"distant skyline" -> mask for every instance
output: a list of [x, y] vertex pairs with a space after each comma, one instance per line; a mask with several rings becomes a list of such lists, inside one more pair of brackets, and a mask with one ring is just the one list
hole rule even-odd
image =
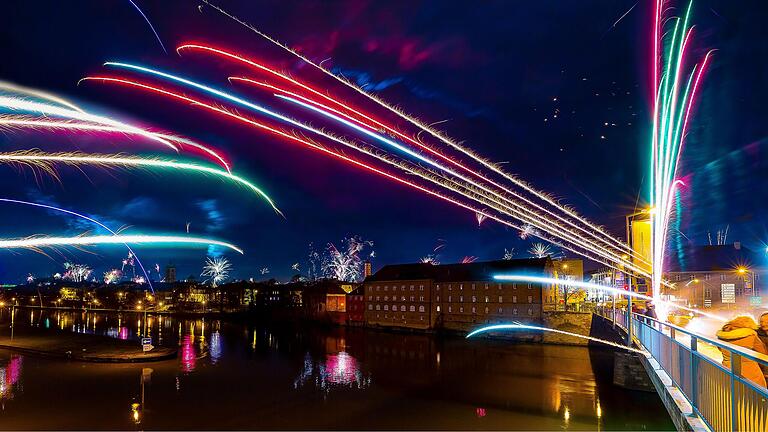
[[[127, 226], [131, 233], [186, 234], [210, 236], [242, 246], [246, 255], [226, 254], [233, 266], [232, 278], [289, 279], [295, 262], [305, 269], [309, 242], [319, 249], [355, 234], [374, 243], [373, 269], [392, 263], [414, 262], [432, 253], [443, 263], [460, 262], [465, 256], [485, 260], [501, 259], [511, 247], [522, 258], [537, 239], [520, 239], [518, 232], [488, 220], [478, 225], [475, 215], [312, 152], [226, 122], [218, 122], [185, 106], [106, 86], [76, 85], [80, 77], [101, 72], [104, 61], [133, 61], [186, 72], [213, 85], [233, 89], [211, 65], [173, 52], [180, 43], [199, 40], [252, 55], [325, 87], [332, 85], [236, 24], [194, 1], [138, 2], [158, 36], [129, 2], [82, 1], [79, 5], [11, 1], [0, 20], [0, 39], [7, 61], [0, 62], [0, 80], [51, 91], [93, 110], [169, 131], [225, 149], [237, 170], [270, 193], [286, 216], [283, 220], [262, 202], [239, 189], [181, 174], [153, 174], [124, 171], [60, 168], [61, 184], [49, 177], [36, 178], [29, 169], [0, 166], [1, 196], [52, 204], [87, 214], [115, 229]], [[539, 188], [548, 191], [619, 237], [624, 237], [624, 215], [645, 204], [649, 121], [648, 5], [641, 3], [616, 23], [635, 2], [599, 0], [526, 3], [499, 1], [483, 3], [337, 1], [290, 4], [277, 1], [241, 2], [221, 0], [221, 6], [254, 25], [428, 123], [437, 122], [451, 136]], [[735, 4], [698, 0], [694, 9], [698, 50], [716, 48], [683, 155], [679, 230], [671, 233], [670, 247], [707, 244], [707, 233], [729, 226], [728, 242], [739, 241], [755, 251], [764, 251], [768, 233], [763, 216], [768, 209], [767, 108], [764, 101], [768, 83], [768, 30], [763, 22], [766, 5], [755, 0]], [[64, 260], [85, 263], [101, 272], [120, 266], [125, 248], [111, 246], [48, 253], [51, 258], [29, 251], [0, 251], [0, 282], [23, 282], [29, 272], [39, 276], [62, 272]], [[0, 238], [13, 238], [39, 234], [77, 235], [97, 228], [70, 217], [10, 204], [0, 204]], [[36, 147], [45, 150], [117, 151], [120, 139], [9, 131], [0, 135], [3, 151]], [[200, 274], [206, 256], [219, 250], [134, 247], [147, 267], [176, 265], [179, 278]], [[150, 147], [137, 142], [136, 151], [149, 154]]]

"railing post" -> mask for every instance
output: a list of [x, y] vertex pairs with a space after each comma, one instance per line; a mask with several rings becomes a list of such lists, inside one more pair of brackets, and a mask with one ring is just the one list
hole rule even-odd
[[731, 406], [731, 415], [732, 431], [739, 431], [738, 426], [736, 392], [735, 385], [736, 381], [736, 377], [739, 377], [741, 373], [741, 355], [729, 350], [731, 358]]
[[691, 382], [691, 398], [692, 404], [698, 411], [698, 388], [699, 386], [697, 378], [698, 372], [698, 364], [695, 353], [697, 352], [698, 339], [691, 334], [690, 337], [690, 342]]

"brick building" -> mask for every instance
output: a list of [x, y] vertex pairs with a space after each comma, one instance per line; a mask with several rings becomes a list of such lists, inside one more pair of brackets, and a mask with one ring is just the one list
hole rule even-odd
[[544, 292], [547, 287], [537, 284], [505, 282], [499, 283], [493, 279], [494, 274], [509, 273], [543, 276], [552, 276], [554, 266], [549, 258], [537, 259], [504, 260], [463, 264], [435, 265], [419, 263], [386, 266], [364, 281], [365, 310], [365, 321], [368, 326], [399, 327], [425, 330], [439, 328], [451, 330], [467, 331], [483, 324], [516, 321], [536, 322], [541, 318], [545, 299]]

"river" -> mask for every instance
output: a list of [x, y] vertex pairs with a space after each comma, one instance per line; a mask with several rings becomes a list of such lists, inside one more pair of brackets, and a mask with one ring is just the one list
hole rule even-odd
[[[673, 425], [656, 394], [625, 390], [612, 384], [612, 353], [608, 350], [581, 347], [527, 344], [344, 328], [305, 327], [280, 324], [248, 324], [201, 318], [151, 317], [145, 322], [141, 314], [91, 313], [21, 309], [14, 316], [14, 327], [31, 326], [49, 330], [100, 334], [134, 340], [147, 328], [155, 344], [179, 347], [178, 359], [142, 364], [96, 364], [41, 358], [0, 350], [0, 429], [403, 429], [674, 430]], [[1, 337], [8, 337], [11, 330], [9, 309], [0, 309]]]

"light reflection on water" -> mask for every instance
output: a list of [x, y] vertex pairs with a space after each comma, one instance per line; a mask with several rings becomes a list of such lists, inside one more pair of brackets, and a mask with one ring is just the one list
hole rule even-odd
[[[663, 429], [672, 427], [655, 395], [635, 394], [613, 386], [608, 376], [595, 375], [595, 371], [613, 369], [611, 354], [595, 354], [584, 348], [528, 345], [399, 334], [340, 328], [327, 329], [230, 323], [212, 319], [157, 316], [31, 310], [15, 316], [14, 327], [20, 334], [27, 327], [94, 334], [137, 341], [146, 332], [155, 345], [179, 346], [178, 359], [142, 365], [112, 365], [71, 363], [24, 356], [27, 372], [33, 364], [36, 372], [21, 374], [22, 357], [0, 349], [1, 393], [4, 408], [0, 413], [0, 424], [23, 429], [124, 429], [136, 427], [147, 429], [313, 429], [322, 428], [367, 429], [524, 429], [534, 424], [543, 429]], [[62, 406], [43, 418], [31, 416], [31, 406]], [[8, 336], [9, 311], [0, 309], [0, 338]], [[343, 417], [330, 404], [356, 414]], [[8, 378], [10, 369], [17, 371], [12, 385]], [[227, 418], [224, 426], [216, 419]], [[389, 415], [380, 415], [385, 406]]]

